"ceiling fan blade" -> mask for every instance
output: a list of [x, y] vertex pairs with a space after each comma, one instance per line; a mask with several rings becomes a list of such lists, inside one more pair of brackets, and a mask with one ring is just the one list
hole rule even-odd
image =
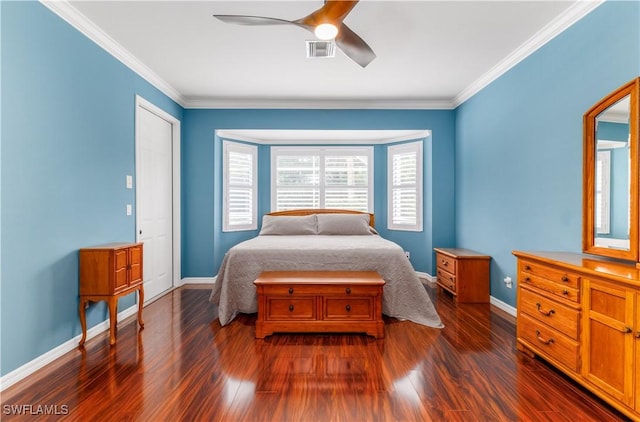
[[350, 58], [364, 68], [376, 57], [376, 55], [368, 44], [354, 32], [344, 24], [341, 24], [338, 34], [335, 39], [336, 45]]
[[327, 0], [323, 6], [305, 17], [297, 20], [294, 22], [310, 27], [315, 27], [322, 23], [332, 23], [338, 26], [358, 2], [360, 0], [351, 1], [331, 0]]
[[294, 22], [276, 18], [255, 16], [237, 15], [212, 15], [216, 18], [226, 23], [234, 24], [247, 25], [258, 25], [262, 26], [271, 25], [283, 25], [290, 24], [299, 25], [295, 22]]

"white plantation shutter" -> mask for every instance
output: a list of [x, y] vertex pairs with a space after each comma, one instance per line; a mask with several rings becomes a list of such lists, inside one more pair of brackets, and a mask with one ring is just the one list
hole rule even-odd
[[365, 155], [338, 155], [334, 154], [324, 156], [325, 169], [324, 173], [325, 177], [325, 208], [336, 208], [349, 209], [361, 211], [369, 211], [369, 206], [368, 202], [369, 194], [369, 157]]
[[223, 153], [224, 157], [223, 164], [224, 183], [223, 190], [223, 231], [256, 230], [257, 226], [257, 148], [254, 146], [227, 141], [223, 142]]
[[373, 152], [371, 147], [357, 148], [275, 147], [272, 150], [272, 210], [284, 210], [302, 208], [334, 208], [368, 211], [372, 210], [373, 198], [372, 186], [373, 166], [372, 160]]
[[276, 203], [275, 210], [284, 210], [304, 208], [319, 208], [320, 204], [319, 165], [320, 160], [319, 156], [299, 154], [283, 155], [276, 157], [276, 182], [275, 199]]
[[396, 145], [388, 147], [388, 170], [389, 178], [388, 182], [389, 196], [388, 227], [395, 230], [422, 231], [422, 141]]

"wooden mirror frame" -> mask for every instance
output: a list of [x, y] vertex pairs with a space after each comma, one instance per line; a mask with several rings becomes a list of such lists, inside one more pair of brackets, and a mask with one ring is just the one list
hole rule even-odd
[[[622, 86], [601, 100], [585, 113], [583, 119], [584, 156], [583, 165], [583, 251], [587, 253], [638, 262], [640, 257], [638, 247], [639, 231], [639, 191], [638, 154], [640, 118], [639, 114], [640, 100], [640, 77]], [[630, 209], [629, 250], [610, 248], [595, 245], [595, 212], [594, 208], [596, 143], [596, 122], [599, 115], [608, 108], [627, 96], [630, 96], [630, 129], [629, 147], [630, 159], [630, 194], [629, 205]]]

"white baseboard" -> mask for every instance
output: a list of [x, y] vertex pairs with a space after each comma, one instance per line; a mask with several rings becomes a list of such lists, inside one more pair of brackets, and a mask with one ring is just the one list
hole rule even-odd
[[435, 287], [436, 283], [436, 278], [431, 275], [427, 273], [423, 272], [420, 272], [416, 271], [416, 273], [418, 277], [422, 283], [427, 285], [430, 287]]
[[[514, 307], [490, 295], [490, 303], [498, 308], [515, 317], [517, 316], [517, 309]], [[415, 271], [421, 281], [425, 284], [431, 287], [436, 287], [436, 277], [433, 276], [427, 273]]]
[[[77, 348], [82, 335], [80, 334], [34, 359], [33, 360], [10, 372], [0, 378], [0, 392], [25, 378], [41, 368], [59, 358], [65, 354]], [[109, 330], [109, 321], [108, 319], [87, 330], [87, 341], [105, 331]], [[118, 322], [123, 320], [136, 313], [139, 308], [136, 304], [118, 313], [117, 318]]]
[[217, 276], [213, 277], [192, 277], [182, 278], [181, 283], [181, 285], [190, 284], [214, 284], [216, 280]]
[[498, 308], [515, 317], [517, 316], [517, 309], [514, 307], [492, 296], [490, 298], [490, 303]]

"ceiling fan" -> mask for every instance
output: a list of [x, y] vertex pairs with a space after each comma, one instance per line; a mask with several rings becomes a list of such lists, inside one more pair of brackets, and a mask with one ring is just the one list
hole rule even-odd
[[261, 25], [265, 26], [276, 25], [295, 25], [315, 33], [318, 38], [325, 40], [335, 39], [335, 44], [350, 58], [361, 66], [366, 67], [376, 56], [367, 43], [342, 22], [359, 1], [326, 0], [323, 6], [305, 17], [291, 21], [276, 18], [256, 16], [236, 15], [212, 15], [218, 19], [227, 23], [245, 25]]

